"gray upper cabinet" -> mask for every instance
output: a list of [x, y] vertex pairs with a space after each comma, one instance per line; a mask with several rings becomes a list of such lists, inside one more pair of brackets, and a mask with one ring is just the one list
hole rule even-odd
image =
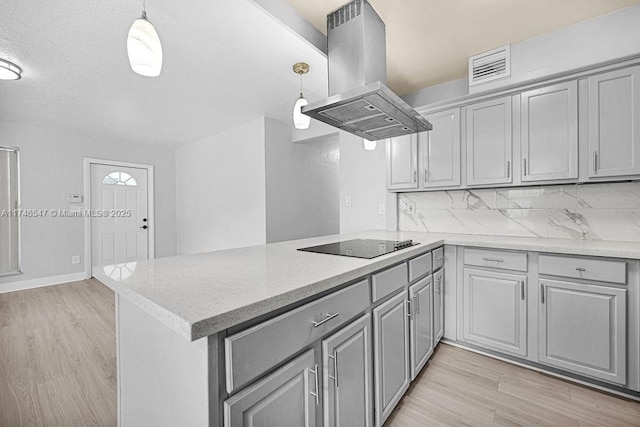
[[433, 311], [433, 277], [430, 275], [414, 284], [409, 287], [410, 315], [410, 338], [411, 360], [411, 379], [413, 380], [424, 366], [433, 352], [434, 347], [432, 315]]
[[386, 146], [387, 152], [387, 186], [389, 190], [406, 189], [418, 189], [418, 165], [417, 142], [418, 138], [417, 134], [413, 134], [389, 139]]
[[316, 425], [316, 407], [319, 403], [319, 374], [313, 350], [308, 350], [274, 373], [225, 401], [224, 406], [224, 427], [241, 427], [249, 425], [258, 426], [298, 426], [311, 427]]
[[444, 332], [444, 277], [443, 268], [433, 274], [434, 282], [433, 316], [434, 334], [434, 346], [438, 343], [443, 336]]
[[404, 291], [373, 309], [374, 329], [374, 356], [375, 370], [374, 381], [376, 410], [375, 415], [375, 426], [381, 426], [396, 406], [409, 386], [410, 382], [410, 365], [408, 328], [407, 293]]
[[464, 338], [467, 342], [518, 356], [527, 356], [527, 314], [526, 293], [527, 275], [510, 274], [494, 271], [488, 271], [464, 268], [463, 295], [463, 322]]
[[512, 100], [509, 96], [497, 99], [474, 104], [466, 107], [467, 176], [467, 184], [471, 186], [512, 183]]
[[616, 384], [626, 385], [626, 290], [607, 286], [590, 285], [566, 281], [540, 280], [539, 347], [539, 361], [542, 363]]
[[640, 66], [624, 69], [593, 76], [588, 79], [589, 87], [589, 178], [613, 177], [640, 174]]
[[373, 425], [373, 415], [371, 345], [371, 314], [366, 314], [360, 318], [330, 337], [322, 341], [323, 373], [324, 395], [323, 418], [325, 427], [351, 426], [356, 427], [369, 427]]
[[419, 135], [420, 182], [424, 189], [430, 188], [459, 186], [461, 182], [460, 171], [461, 166], [460, 149], [461, 145], [460, 136], [460, 108], [455, 108], [430, 115], [425, 117], [433, 124], [433, 130]]
[[521, 178], [523, 182], [578, 179], [578, 108], [577, 81], [571, 81], [521, 93], [521, 136], [522, 174]]

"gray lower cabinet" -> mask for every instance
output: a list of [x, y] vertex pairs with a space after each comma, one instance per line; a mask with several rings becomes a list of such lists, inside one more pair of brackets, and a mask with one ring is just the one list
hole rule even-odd
[[323, 418], [325, 427], [351, 426], [356, 427], [369, 427], [373, 425], [372, 373], [371, 354], [371, 314], [366, 314], [338, 332], [322, 341], [323, 381]]
[[319, 388], [318, 367], [313, 350], [308, 350], [272, 374], [225, 401], [224, 406], [224, 423], [226, 427], [259, 426], [267, 427], [286, 426], [298, 426], [311, 427], [316, 425], [316, 409], [319, 403]]
[[480, 270], [464, 268], [463, 295], [463, 335], [465, 341], [509, 354], [520, 356], [527, 356], [527, 313], [526, 292], [527, 276], [487, 270]]
[[626, 385], [626, 289], [564, 281], [540, 280], [539, 347], [539, 361], [542, 363], [616, 384]]
[[432, 315], [433, 311], [433, 276], [430, 275], [425, 278], [417, 282], [409, 287], [410, 315], [410, 328], [411, 380], [415, 379], [417, 375], [427, 362], [428, 358], [432, 355], [434, 347]]
[[373, 309], [374, 331], [374, 381], [376, 410], [375, 411], [375, 426], [381, 426], [393, 410], [409, 386], [410, 382], [410, 367], [407, 306], [406, 291], [404, 291]]
[[434, 345], [434, 348], [441, 339], [444, 333], [444, 279], [443, 268], [433, 274], [434, 282], [433, 314]]

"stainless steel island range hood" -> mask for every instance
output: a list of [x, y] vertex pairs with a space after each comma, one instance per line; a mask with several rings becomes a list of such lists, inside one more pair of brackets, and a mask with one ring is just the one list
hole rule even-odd
[[355, 0], [327, 15], [328, 58], [329, 82], [329, 98], [320, 102], [311, 104], [303, 108], [302, 112], [311, 117], [348, 132], [372, 141], [431, 130], [433, 126], [429, 122], [387, 87], [385, 25], [381, 19], [367, 0]]

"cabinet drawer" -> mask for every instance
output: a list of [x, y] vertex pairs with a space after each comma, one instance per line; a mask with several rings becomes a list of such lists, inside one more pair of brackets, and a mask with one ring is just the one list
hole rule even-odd
[[599, 259], [585, 258], [579, 258], [551, 255], [540, 255], [539, 260], [539, 270], [540, 274], [593, 280], [624, 284], [626, 283], [626, 262]]
[[464, 248], [464, 261], [465, 265], [477, 266], [511, 270], [520, 271], [527, 271], [527, 253], [488, 250], [480, 249]]
[[287, 359], [295, 353], [335, 329], [366, 309], [370, 304], [369, 285], [368, 280], [363, 280], [355, 284], [248, 329], [225, 339], [226, 386], [229, 393], [243, 386]]
[[441, 247], [439, 248], [434, 250], [433, 253], [433, 269], [434, 271], [440, 268], [444, 265], [444, 249], [445, 248]]
[[406, 285], [408, 282], [408, 274], [407, 263], [403, 263], [396, 266], [372, 275], [372, 290], [373, 302], [377, 301], [399, 289]]
[[430, 252], [412, 259], [408, 261], [409, 267], [409, 281], [411, 282], [432, 271], [432, 253]]

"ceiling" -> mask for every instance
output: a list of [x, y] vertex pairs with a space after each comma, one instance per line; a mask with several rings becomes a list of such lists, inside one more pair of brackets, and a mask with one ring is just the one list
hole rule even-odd
[[294, 62], [305, 61], [311, 65], [311, 71], [304, 79], [305, 95], [311, 102], [327, 96], [327, 64], [325, 56], [250, 0], [191, 0], [188, 5], [174, 0], [147, 0], [148, 18], [157, 29], [163, 46], [164, 62], [161, 77], [146, 78], [131, 72], [126, 53], [126, 37], [132, 22], [140, 16], [142, 1], [120, 0], [98, 1], [3, 0], [0, 10], [0, 56], [14, 61], [24, 69], [23, 78], [18, 81], [0, 81], [0, 119], [51, 126], [91, 134], [100, 134], [135, 142], [175, 146], [191, 142], [261, 116], [269, 116], [286, 122], [291, 120], [291, 109], [299, 94], [299, 77], [291, 71]]
[[[592, 18], [640, 2], [640, 0], [401, 0], [369, 0], [386, 24], [388, 77], [388, 86], [402, 96], [435, 84], [467, 76], [468, 57], [503, 45], [517, 42]], [[346, 0], [285, 0], [319, 30], [326, 34], [326, 15], [350, 1]]]

